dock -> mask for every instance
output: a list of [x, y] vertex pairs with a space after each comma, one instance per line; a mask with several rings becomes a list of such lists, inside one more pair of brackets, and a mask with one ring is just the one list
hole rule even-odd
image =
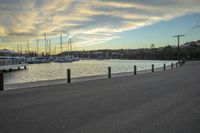
[[15, 65], [10, 65], [0, 66], [0, 71], [7, 71], [12, 70], [25, 69], [27, 68], [27, 64], [13, 64]]
[[196, 133], [200, 132], [200, 87], [200, 61], [195, 62], [189, 62], [179, 68], [151, 73], [147, 73], [139, 75], [133, 75], [117, 77], [113, 77], [108, 79], [100, 79], [88, 81], [69, 83], [71, 84], [63, 83], [59, 84], [33, 87], [26, 89], [5, 90], [0, 92], [0, 132], [5, 133], [47, 133], [45, 132], [52, 133]]
[[26, 69], [28, 64], [26, 63], [25, 58], [21, 57], [11, 57], [7, 56], [9, 57], [0, 56], [0, 71], [8, 71], [15, 70]]

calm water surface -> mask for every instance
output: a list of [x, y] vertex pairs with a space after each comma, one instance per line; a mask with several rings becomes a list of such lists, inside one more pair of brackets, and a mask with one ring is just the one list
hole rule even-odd
[[29, 82], [45, 80], [60, 79], [66, 78], [66, 72], [68, 68], [71, 69], [72, 77], [79, 77], [97, 75], [107, 74], [107, 67], [110, 66], [112, 67], [112, 73], [131, 72], [135, 71], [133, 65], [137, 65], [137, 70], [144, 70], [151, 69], [151, 65], [154, 64], [155, 68], [162, 67], [163, 67], [164, 62], [166, 65], [169, 65], [173, 62], [174, 63], [175, 61], [165, 61], [135, 60], [81, 60], [81, 61], [69, 63], [57, 63], [37, 64], [32, 64], [28, 65], [28, 69], [26, 70], [15, 71], [11, 72], [5, 73], [5, 83], [7, 84], [14, 83], [18, 83]]

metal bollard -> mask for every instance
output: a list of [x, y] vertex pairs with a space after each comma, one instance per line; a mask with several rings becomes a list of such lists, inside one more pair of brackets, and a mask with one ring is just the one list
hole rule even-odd
[[164, 64], [163, 69], [165, 72], [166, 68], [166, 64]]
[[4, 89], [4, 76], [2, 71], [0, 71], [0, 91], [3, 91]]
[[111, 78], [111, 67], [108, 67], [108, 78]]
[[67, 69], [67, 82], [70, 83], [71, 83], [71, 73], [70, 69]]
[[154, 64], [152, 64], [152, 72], [154, 72]]
[[137, 75], [137, 66], [135, 64], [134, 69], [134, 75]]
[[178, 68], [178, 63], [176, 63], [176, 68]]
[[171, 69], [173, 69], [173, 63], [171, 63]]

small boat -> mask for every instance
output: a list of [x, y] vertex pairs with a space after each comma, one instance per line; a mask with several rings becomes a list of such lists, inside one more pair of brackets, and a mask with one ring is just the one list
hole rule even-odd
[[68, 57], [66, 57], [60, 56], [62, 57], [58, 57], [53, 61], [56, 62], [61, 62], [59, 63], [68, 62], [72, 62], [72, 59]]
[[25, 58], [26, 57], [16, 57], [4, 56], [0, 56], [0, 70], [9, 70], [18, 69], [22, 68], [22, 67], [26, 69], [27, 65]]
[[30, 57], [32, 58], [28, 58], [27, 61], [28, 64], [35, 64], [46, 63], [50, 63], [50, 60], [48, 58], [42, 57]]
[[72, 57], [72, 61], [79, 61], [81, 59], [77, 57]]

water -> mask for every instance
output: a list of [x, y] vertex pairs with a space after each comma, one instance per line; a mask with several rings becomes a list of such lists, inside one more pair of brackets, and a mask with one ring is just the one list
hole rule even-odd
[[66, 72], [68, 68], [72, 70], [71, 71], [72, 77], [80, 77], [96, 75], [100, 75], [107, 74], [107, 67], [110, 66], [112, 67], [112, 73], [131, 72], [135, 71], [133, 65], [137, 65], [137, 70], [144, 70], [151, 69], [151, 65], [154, 64], [155, 68], [162, 67], [163, 67], [164, 62], [166, 65], [171, 65], [169, 64], [176, 62], [174, 61], [168, 61], [138, 60], [81, 60], [81, 61], [70, 63], [57, 63], [37, 64], [32, 64], [28, 65], [28, 69], [26, 70], [15, 71], [11, 72], [5, 73], [5, 82], [6, 84], [15, 83], [20, 83], [38, 81], [44, 80], [61, 79], [66, 78]]

